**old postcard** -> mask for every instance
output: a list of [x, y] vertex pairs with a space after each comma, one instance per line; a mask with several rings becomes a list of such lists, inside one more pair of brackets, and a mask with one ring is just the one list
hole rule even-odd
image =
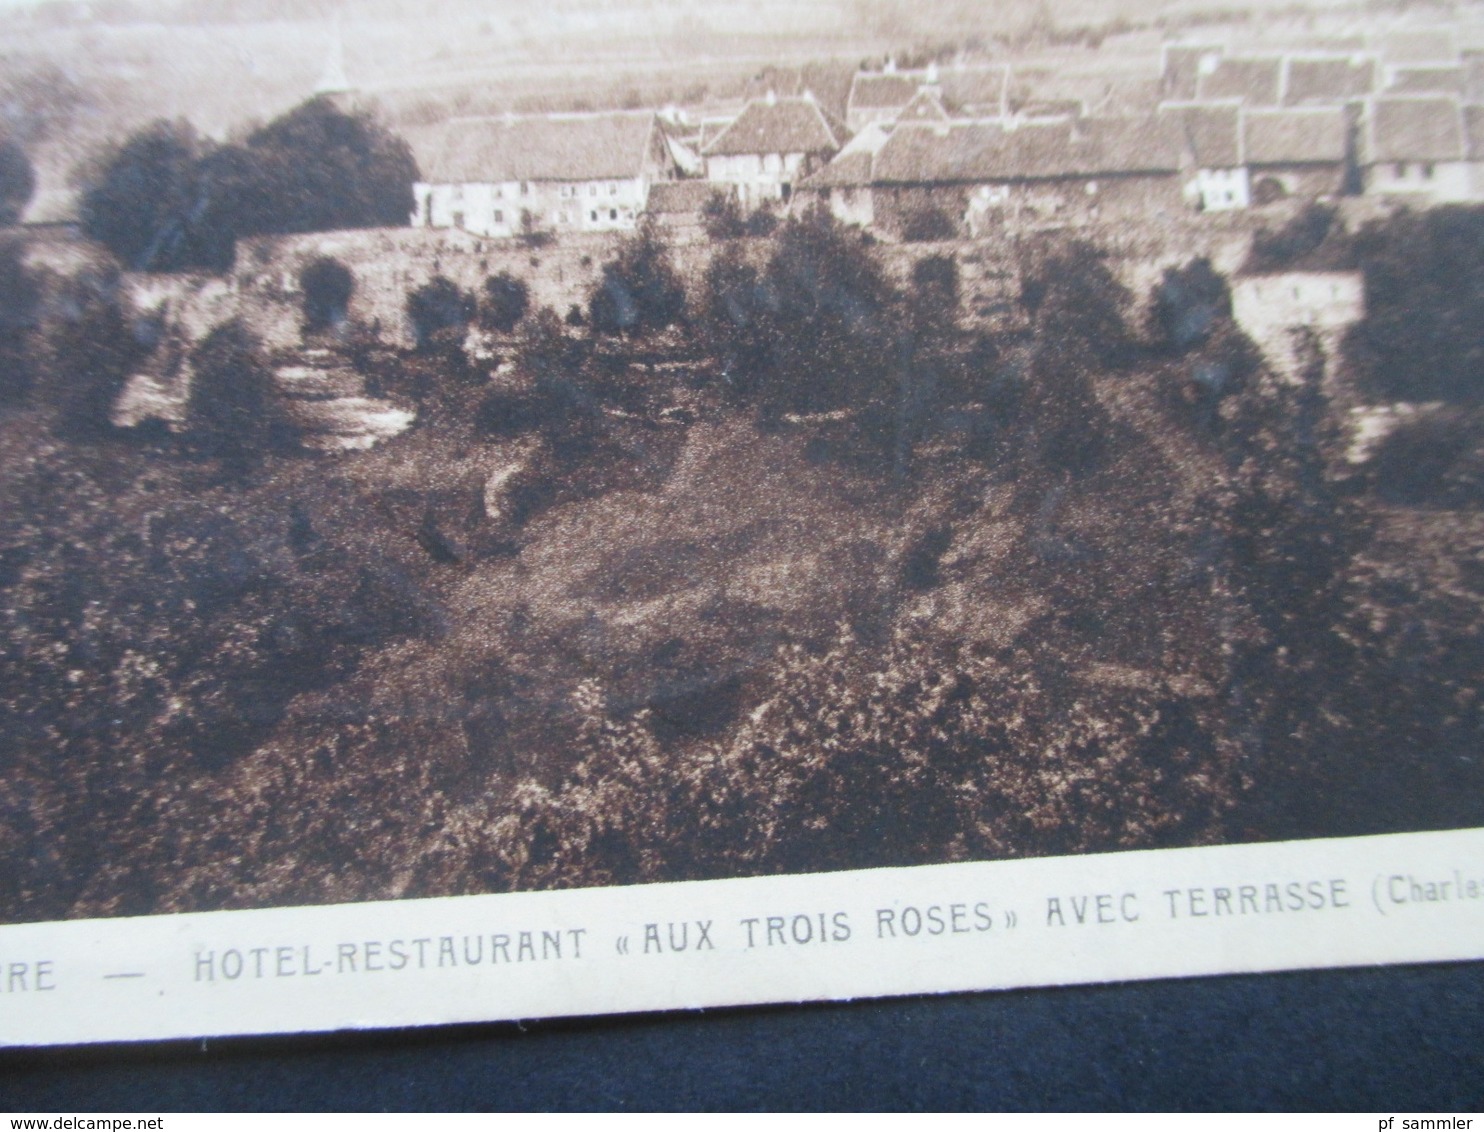
[[0, 9], [0, 1044], [31, 1045], [424, 1024], [1484, 957], [1484, 5], [1070, 0], [986, 6], [949, 0], [811, 0], [778, 4], [353, 0], [306, 6], [267, 0], [20, 0]]

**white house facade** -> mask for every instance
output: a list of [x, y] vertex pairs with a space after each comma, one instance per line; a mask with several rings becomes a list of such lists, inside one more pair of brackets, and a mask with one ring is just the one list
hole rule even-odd
[[654, 113], [455, 119], [412, 140], [425, 179], [414, 185], [413, 227], [450, 228], [499, 239], [541, 230], [583, 232], [621, 231], [634, 228], [645, 209], [651, 184], [676, 178], [678, 168]]

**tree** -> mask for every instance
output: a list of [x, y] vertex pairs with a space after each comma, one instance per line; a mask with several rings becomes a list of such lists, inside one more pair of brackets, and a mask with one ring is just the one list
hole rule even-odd
[[1365, 280], [1365, 318], [1350, 331], [1346, 346], [1371, 394], [1387, 400], [1476, 402], [1484, 399], [1484, 243], [1484, 207], [1446, 206], [1422, 214], [1404, 213], [1365, 226], [1355, 237], [1355, 252]]
[[173, 270], [207, 265], [201, 248], [200, 223], [211, 201], [198, 174], [198, 166], [209, 148], [188, 123], [158, 121], [142, 129], [104, 155], [83, 194], [80, 211], [83, 231], [109, 248], [125, 267], [135, 270]]
[[771, 317], [759, 272], [736, 246], [724, 246], [708, 263], [702, 286], [699, 313], [701, 336], [708, 350], [718, 360], [722, 379], [728, 391], [744, 398], [753, 397], [772, 363]]
[[355, 288], [354, 276], [348, 267], [335, 258], [322, 256], [313, 260], [302, 269], [299, 275], [299, 282], [303, 297], [303, 308], [306, 330], [312, 332], [341, 326], [347, 318], [349, 303]]
[[200, 138], [188, 123], [154, 122], [99, 158], [82, 200], [84, 231], [110, 248], [127, 267], [140, 270], [227, 269], [231, 264], [239, 236], [406, 224], [413, 208], [412, 185], [419, 173], [407, 144], [363, 113], [345, 113], [321, 97], [299, 106], [251, 134], [244, 144], [219, 146]]
[[616, 257], [603, 266], [601, 279], [589, 295], [590, 323], [596, 333], [611, 335], [640, 336], [666, 328], [682, 318], [685, 305], [684, 288], [670, 261], [668, 252], [656, 228], [646, 221], [636, 234], [624, 243]]
[[945, 330], [954, 324], [960, 300], [960, 275], [957, 262], [953, 255], [934, 254], [914, 262], [911, 274], [912, 285], [909, 300], [914, 327], [920, 330]]
[[272, 374], [259, 341], [241, 322], [234, 320], [217, 326], [193, 349], [190, 360], [193, 375], [187, 414], [191, 438], [199, 452], [221, 460], [224, 471], [235, 478], [241, 478], [265, 452], [285, 446], [291, 430], [280, 406]]
[[1123, 316], [1133, 297], [1109, 269], [1104, 252], [1086, 242], [1075, 240], [1032, 249], [1021, 263], [1021, 303], [1036, 321], [1037, 343], [1057, 353], [1083, 355], [1095, 368], [1115, 368], [1129, 362], [1135, 345]]
[[23, 148], [13, 139], [0, 140], [0, 227], [18, 223], [35, 190], [35, 176], [33, 167]]
[[1205, 342], [1220, 320], [1231, 318], [1231, 296], [1225, 279], [1216, 272], [1207, 257], [1198, 257], [1180, 268], [1167, 268], [1160, 283], [1153, 290], [1150, 315], [1151, 338], [1159, 345], [1180, 355]]
[[291, 110], [250, 135], [245, 145], [260, 169], [255, 189], [261, 200], [262, 226], [256, 230], [287, 233], [348, 228], [407, 225], [415, 204], [411, 187], [420, 174], [409, 146], [364, 112], [342, 112], [329, 98], [317, 97]]
[[725, 191], [715, 191], [708, 198], [701, 208], [702, 226], [708, 238], [718, 242], [739, 238], [747, 234], [746, 222], [734, 193]]
[[121, 308], [111, 289], [99, 288], [72, 295], [62, 309], [64, 313], [49, 333], [44, 399], [56, 408], [58, 429], [72, 440], [91, 441], [107, 435], [112, 429], [111, 416], [113, 408], [128, 379], [156, 344], [156, 327], [147, 320], [132, 318]]
[[482, 327], [488, 330], [506, 333], [511, 332], [525, 315], [529, 306], [529, 290], [525, 282], [506, 272], [502, 272], [485, 280], [483, 298], [479, 305], [479, 321]]
[[1317, 202], [1310, 202], [1279, 229], [1262, 228], [1254, 234], [1247, 265], [1248, 271], [1269, 272], [1295, 268], [1302, 263], [1311, 267], [1339, 267], [1348, 265], [1349, 251], [1346, 234], [1335, 207]]
[[814, 412], [845, 408], [862, 409], [891, 395], [898, 331], [892, 316], [893, 292], [881, 267], [858, 233], [843, 226], [821, 205], [815, 204], [801, 216], [788, 219], [780, 229], [764, 275], [764, 292], [773, 344], [769, 400], [772, 410]]
[[406, 304], [408, 316], [412, 324], [417, 348], [423, 351], [431, 350], [439, 341], [450, 337], [447, 332], [464, 330], [475, 317], [478, 304], [473, 295], [441, 274], [409, 293]]

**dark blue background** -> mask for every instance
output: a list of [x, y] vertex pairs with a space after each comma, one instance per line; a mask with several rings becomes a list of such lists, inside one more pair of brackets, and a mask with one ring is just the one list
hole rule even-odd
[[1241, 1109], [1478, 1110], [1484, 1097], [1484, 963], [1372, 970], [1315, 972], [570, 1022], [452, 1028], [297, 1039], [254, 1039], [0, 1054], [0, 1107], [44, 1112], [89, 1110], [510, 1109], [828, 1108], [895, 1109]]

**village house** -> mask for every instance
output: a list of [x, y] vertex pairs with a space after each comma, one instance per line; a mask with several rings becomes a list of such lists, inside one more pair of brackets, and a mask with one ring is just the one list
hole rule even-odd
[[646, 206], [651, 185], [677, 178], [679, 169], [665, 133], [653, 112], [459, 118], [409, 136], [424, 179], [414, 185], [415, 210], [411, 219], [414, 227], [461, 229], [482, 236], [507, 237], [537, 230], [584, 232], [633, 229]]
[[855, 134], [870, 124], [895, 121], [898, 115], [916, 96], [920, 85], [926, 78], [925, 74], [898, 73], [893, 65], [883, 72], [857, 72], [853, 78], [847, 103], [845, 124]]
[[1248, 174], [1252, 203], [1260, 205], [1294, 197], [1311, 200], [1340, 194], [1346, 189], [1348, 171], [1353, 167], [1350, 120], [1344, 107], [1313, 107], [1267, 111], [1242, 111], [1242, 151]]
[[656, 183], [651, 187], [644, 214], [657, 227], [682, 240], [699, 237], [704, 221], [704, 209], [714, 197], [730, 195], [731, 186], [721, 186], [702, 179]]
[[1345, 105], [1363, 100], [1375, 93], [1377, 78], [1377, 62], [1374, 56], [1360, 53], [1345, 54], [1318, 53], [1292, 55], [1286, 58], [1283, 86], [1283, 104], [1294, 108], [1310, 105]]
[[795, 185], [826, 164], [842, 148], [849, 136], [845, 126], [822, 109], [814, 98], [806, 93], [803, 97], [782, 99], [773, 96], [749, 103], [740, 115], [702, 148], [708, 181], [733, 186], [744, 207], [755, 207], [768, 201], [789, 201]]
[[1182, 167], [1186, 172], [1184, 191], [1187, 201], [1199, 211], [1227, 211], [1247, 208], [1250, 203], [1250, 184], [1242, 146], [1242, 111], [1239, 103], [1232, 101], [1223, 103], [1165, 103], [1158, 109], [1161, 118], [1171, 123], [1177, 132], [1182, 151]]
[[1161, 71], [1160, 94], [1162, 99], [1173, 102], [1189, 102], [1197, 100], [1199, 84], [1202, 76], [1214, 70], [1225, 52], [1224, 45], [1213, 43], [1165, 43], [1161, 49]]
[[1141, 119], [1089, 119], [1032, 122], [964, 121], [920, 125], [899, 123], [883, 138], [872, 137], [842, 152], [843, 164], [827, 168], [802, 186], [825, 200], [837, 217], [872, 224], [886, 234], [901, 236], [926, 216], [936, 216], [975, 235], [997, 227], [1071, 223], [1180, 207], [1180, 143], [1171, 123], [1149, 117]]
[[1203, 58], [1197, 70], [1196, 100], [1203, 102], [1234, 100], [1249, 108], [1275, 108], [1283, 105], [1284, 61], [1281, 56], [1221, 56], [1212, 64]]
[[1367, 113], [1364, 134], [1365, 191], [1369, 195], [1397, 198], [1426, 204], [1463, 201], [1475, 198], [1474, 178], [1466, 150], [1461, 106], [1454, 99], [1438, 97], [1384, 97], [1373, 100]]

